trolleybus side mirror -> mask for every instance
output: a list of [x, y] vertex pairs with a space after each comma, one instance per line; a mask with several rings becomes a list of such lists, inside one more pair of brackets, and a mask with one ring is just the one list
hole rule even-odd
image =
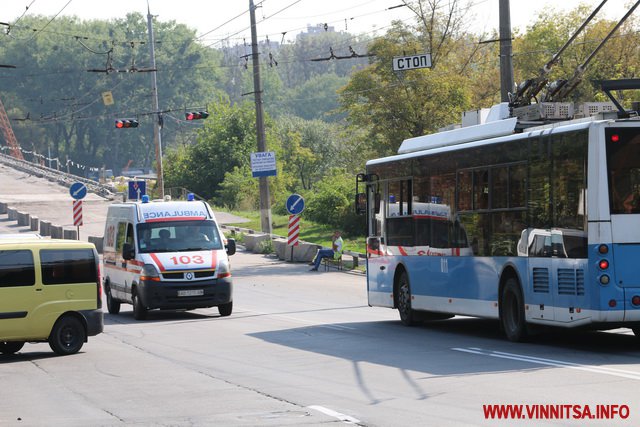
[[355, 199], [356, 214], [360, 215], [366, 213], [366, 193], [357, 193]]

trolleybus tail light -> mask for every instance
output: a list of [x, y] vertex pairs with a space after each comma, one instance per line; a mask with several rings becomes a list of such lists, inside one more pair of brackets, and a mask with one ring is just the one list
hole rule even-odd
[[631, 302], [633, 306], [640, 306], [640, 296], [638, 295], [636, 295], [632, 297]]
[[620, 138], [621, 137], [617, 134], [612, 134], [610, 138], [611, 142], [615, 142], [613, 143], [619, 142]]
[[608, 246], [604, 244], [600, 244], [598, 248], [598, 252], [603, 255], [608, 253]]
[[616, 300], [612, 300], [614, 299], [610, 300], [608, 306], [609, 304], [609, 307], [613, 308], [617, 306], [617, 304]]
[[610, 280], [609, 276], [605, 274], [601, 276], [600, 276], [599, 280], [602, 285], [606, 285], [609, 284]]
[[604, 260], [600, 260], [598, 265], [601, 270], [604, 270], [608, 269], [609, 265], [609, 262], [607, 260], [603, 259]]

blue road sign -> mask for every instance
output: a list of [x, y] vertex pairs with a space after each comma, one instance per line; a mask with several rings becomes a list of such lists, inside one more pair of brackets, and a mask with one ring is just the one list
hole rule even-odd
[[298, 215], [303, 211], [305, 206], [303, 197], [298, 194], [293, 194], [288, 197], [286, 204], [286, 208], [288, 212], [292, 215]]
[[128, 184], [128, 200], [141, 200], [142, 196], [146, 194], [146, 181], [130, 181]]
[[71, 186], [69, 191], [72, 198], [79, 200], [83, 199], [87, 194], [87, 189], [86, 185], [80, 182], [76, 182], [71, 185]]

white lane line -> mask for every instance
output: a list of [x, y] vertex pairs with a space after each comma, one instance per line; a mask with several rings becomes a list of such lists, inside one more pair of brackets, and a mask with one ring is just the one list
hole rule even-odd
[[357, 424], [361, 422], [361, 421], [355, 418], [324, 407], [316, 405], [312, 405], [307, 407], [307, 408], [315, 410], [329, 416], [337, 419], [346, 423]]
[[580, 364], [552, 359], [542, 358], [525, 355], [485, 350], [478, 348], [451, 348], [451, 350], [480, 355], [493, 357], [520, 361], [549, 366], [561, 367], [614, 376], [636, 380], [640, 380], [640, 372], [629, 371], [614, 368], [600, 367]]

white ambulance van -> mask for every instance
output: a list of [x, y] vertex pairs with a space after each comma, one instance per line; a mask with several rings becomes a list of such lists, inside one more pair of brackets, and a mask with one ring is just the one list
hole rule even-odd
[[104, 272], [104, 289], [109, 313], [118, 314], [122, 303], [133, 304], [134, 319], [145, 320], [150, 309], [193, 309], [217, 306], [221, 316], [229, 316], [232, 312], [232, 280], [228, 256], [236, 252], [235, 240], [224, 237], [209, 205], [205, 202], [194, 200], [190, 194], [187, 201], [151, 201], [144, 195], [141, 202], [117, 203], [109, 206], [105, 228], [103, 248]]

